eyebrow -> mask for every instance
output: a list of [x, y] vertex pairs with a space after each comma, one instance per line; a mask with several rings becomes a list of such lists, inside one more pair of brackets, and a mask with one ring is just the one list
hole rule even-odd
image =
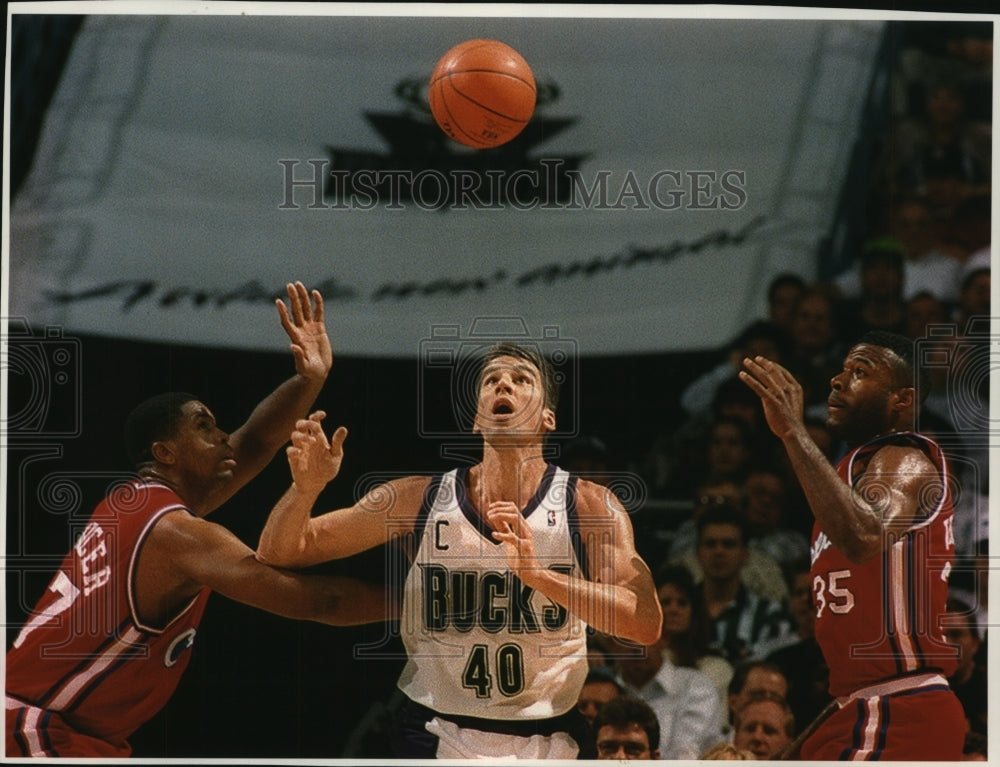
[[506, 369], [511, 369], [517, 372], [526, 373], [534, 377], [534, 368], [526, 363], [510, 365], [497, 363], [499, 364], [492, 364], [484, 368], [481, 374], [481, 378], [485, 378], [489, 375], [495, 372]]
[[847, 357], [845, 364], [850, 362], [861, 363], [873, 369], [878, 368], [878, 362], [863, 354], [852, 354]]

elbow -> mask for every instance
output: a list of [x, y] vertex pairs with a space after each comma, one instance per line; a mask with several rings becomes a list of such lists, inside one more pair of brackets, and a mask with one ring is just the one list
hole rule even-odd
[[655, 644], [661, 639], [662, 623], [662, 618], [658, 615], [638, 619], [625, 631], [620, 634], [621, 638], [629, 640], [645, 646], [650, 646]]
[[637, 639], [645, 645], [652, 645], [657, 643], [661, 639], [662, 624], [662, 620], [658, 620], [654, 622], [646, 621], [640, 626], [641, 637]]

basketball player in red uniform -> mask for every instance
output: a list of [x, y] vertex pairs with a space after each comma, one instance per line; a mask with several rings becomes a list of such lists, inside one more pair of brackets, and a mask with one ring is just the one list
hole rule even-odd
[[961, 760], [965, 727], [961, 705], [945, 681], [957, 665], [956, 653], [945, 643], [941, 623], [947, 596], [947, 580], [954, 554], [953, 513], [947, 464], [937, 444], [912, 430], [925, 386], [917, 385], [912, 341], [894, 334], [873, 331], [848, 351], [842, 371], [831, 379], [827, 427], [851, 449], [834, 470], [804, 428], [802, 388], [785, 368], [761, 357], [745, 360], [740, 376], [761, 398], [770, 428], [782, 440], [815, 517], [812, 544], [812, 592], [816, 615], [815, 634], [830, 669], [830, 693], [837, 698], [837, 707], [802, 743], [800, 757], [809, 760]]
[[332, 363], [320, 294], [297, 284], [288, 286], [291, 312], [279, 301], [279, 316], [291, 340], [297, 373], [261, 402], [243, 426], [229, 436], [218, 427], [209, 409], [191, 395], [173, 393], [154, 397], [135, 409], [126, 424], [126, 445], [137, 467], [138, 479], [120, 484], [99, 504], [9, 650], [6, 659], [6, 757], [127, 757], [131, 751], [127, 738], [167, 703], [187, 666], [191, 648], [210, 591], [285, 616], [342, 625], [384, 619], [384, 591], [347, 579], [309, 577], [278, 571], [257, 561], [252, 550], [226, 529], [203, 519], [265, 467], [318, 396]]

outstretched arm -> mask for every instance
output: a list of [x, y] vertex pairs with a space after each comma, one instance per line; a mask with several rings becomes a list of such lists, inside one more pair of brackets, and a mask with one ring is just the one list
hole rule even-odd
[[927, 457], [917, 449], [889, 445], [882, 448], [872, 457], [863, 477], [853, 488], [842, 480], [807, 432], [803, 420], [803, 401], [802, 388], [789, 371], [773, 361], [758, 357], [746, 360], [739, 377], [761, 398], [769, 428], [782, 442], [815, 518], [833, 545], [852, 561], [862, 562], [880, 554], [889, 539], [884, 533], [890, 525], [906, 529], [917, 517], [921, 495], [926, 499], [940, 481], [937, 471]]
[[594, 483], [580, 481], [577, 492], [580, 526], [587, 552], [589, 579], [557, 572], [543, 567], [536, 557], [531, 529], [513, 502], [493, 502], [487, 509], [487, 519], [496, 531], [492, 536], [503, 543], [511, 569], [523, 583], [565, 607], [595, 630], [645, 645], [652, 645], [659, 639], [662, 625], [662, 612], [649, 568], [635, 550], [632, 528], [625, 511], [612, 492]]
[[339, 426], [329, 442], [320, 426], [324, 413], [320, 412], [298, 422], [287, 454], [294, 482], [274, 507], [261, 534], [257, 549], [257, 559], [264, 563], [285, 567], [302, 567], [349, 556], [386, 542], [394, 535], [403, 535], [411, 529], [429, 480], [425, 477], [411, 477], [391, 481], [375, 488], [353, 506], [312, 517], [312, 510], [323, 487], [339, 473], [347, 430]]
[[[253, 551], [226, 528], [181, 511], [168, 514], [156, 524], [143, 551], [141, 567], [148, 567], [158, 582], [170, 581], [182, 584], [176, 591], [159, 594], [159, 603], [151, 597], [145, 605], [139, 604], [147, 613], [142, 616], [152, 621], [175, 609], [181, 597], [205, 586], [232, 599], [288, 618], [309, 620], [340, 626], [382, 621], [393, 616], [395, 608], [384, 587], [345, 577], [300, 574], [267, 566], [256, 559]], [[158, 593], [157, 589], [139, 589], [140, 596]], [[140, 585], [145, 573], [139, 571]]]
[[305, 417], [322, 389], [332, 365], [332, 351], [325, 325], [322, 295], [316, 290], [309, 292], [301, 282], [287, 285], [290, 310], [280, 299], [276, 303], [281, 324], [288, 336], [295, 363], [296, 374], [282, 384], [256, 406], [246, 422], [231, 434], [230, 443], [234, 450], [237, 463], [232, 481], [221, 488], [208, 504], [210, 509], [218, 508], [263, 469], [286, 442], [297, 420]]

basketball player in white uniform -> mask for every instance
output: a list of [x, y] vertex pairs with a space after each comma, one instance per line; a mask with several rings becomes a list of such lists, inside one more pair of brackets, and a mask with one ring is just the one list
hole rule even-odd
[[408, 659], [398, 684], [407, 697], [397, 724], [396, 755], [401, 758], [575, 758], [581, 746], [575, 705], [587, 671], [585, 626], [648, 646], [658, 640], [662, 616], [650, 572], [635, 550], [631, 523], [617, 499], [606, 488], [565, 473], [545, 460], [542, 449], [545, 435], [554, 429], [557, 389], [549, 363], [532, 348], [502, 343], [488, 351], [480, 373], [474, 431], [482, 435], [484, 446], [481, 463], [433, 477], [415, 476], [392, 480], [372, 490], [353, 506], [312, 517], [311, 510], [322, 488], [338, 473], [347, 431], [341, 426], [328, 443], [321, 427], [322, 412], [299, 423], [288, 452], [295, 482], [274, 509], [261, 536], [257, 556], [268, 564], [295, 568], [352, 555], [401, 536], [411, 544], [412, 562], [404, 588], [400, 625]]

